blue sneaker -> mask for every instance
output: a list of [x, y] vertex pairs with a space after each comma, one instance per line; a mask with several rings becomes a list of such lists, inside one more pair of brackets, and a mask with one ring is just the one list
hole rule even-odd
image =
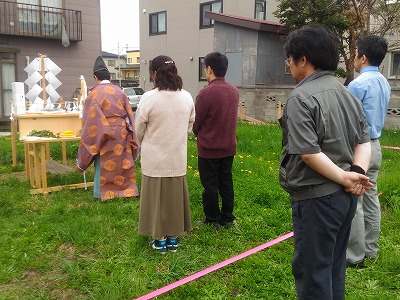
[[167, 249], [166, 245], [166, 241], [165, 239], [163, 240], [153, 240], [150, 242], [150, 246], [158, 252], [162, 254], [165, 254]]
[[168, 237], [166, 241], [166, 246], [168, 251], [175, 252], [177, 251], [178, 245], [178, 237], [174, 238], [172, 238]]

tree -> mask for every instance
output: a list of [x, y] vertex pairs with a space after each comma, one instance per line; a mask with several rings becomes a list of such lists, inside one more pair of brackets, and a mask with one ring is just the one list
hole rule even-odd
[[304, 25], [323, 24], [329, 27], [337, 36], [341, 42], [339, 49], [342, 58], [346, 68], [346, 75], [345, 85], [349, 83], [354, 77], [354, 59], [357, 40], [362, 37], [369, 34], [373, 34], [384, 36], [389, 40], [389, 50], [399, 49], [400, 45], [399, 41], [400, 37], [400, 0], [292, 0], [278, 0], [279, 4], [277, 10], [274, 14], [280, 21], [284, 25], [286, 30], [291, 31]]

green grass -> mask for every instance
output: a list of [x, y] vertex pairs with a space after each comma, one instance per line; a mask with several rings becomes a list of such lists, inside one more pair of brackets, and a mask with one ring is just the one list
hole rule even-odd
[[[181, 245], [177, 253], [168, 253], [164, 256], [153, 252], [148, 246], [148, 238], [137, 235], [139, 200], [135, 198], [127, 200], [117, 199], [107, 202], [94, 201], [92, 197], [92, 189], [65, 190], [51, 193], [47, 197], [29, 195], [30, 184], [21, 175], [23, 169], [23, 145], [17, 144], [19, 164], [15, 167], [11, 167], [11, 143], [9, 138], [0, 137], [0, 232], [0, 299], [133, 299], [216, 264], [291, 231], [291, 214], [289, 197], [279, 186], [277, 178], [281, 145], [281, 132], [277, 125], [262, 126], [239, 123], [238, 128], [238, 149], [233, 168], [237, 222], [233, 228], [216, 231], [212, 227], [200, 224], [203, 218], [201, 199], [202, 189], [198, 175], [195, 140], [193, 136], [189, 136], [188, 179], [194, 230], [181, 239]], [[291, 272], [291, 260], [293, 252], [292, 238], [243, 259], [162, 295], [157, 299], [295, 299], [294, 281]], [[346, 299], [400, 299], [400, 202], [399, 171], [400, 151], [383, 149], [383, 163], [378, 183], [383, 212], [379, 258], [374, 261], [367, 261], [368, 268], [360, 270], [351, 269], [347, 271]], [[82, 174], [74, 172], [63, 176], [49, 176], [49, 183], [53, 185], [82, 182]], [[382, 145], [400, 146], [399, 132], [385, 130], [381, 140]], [[72, 164], [76, 157], [77, 143], [68, 143], [68, 158]], [[61, 161], [61, 147], [55, 143], [51, 143], [51, 156]], [[138, 162], [138, 180], [140, 185], [140, 166]]]

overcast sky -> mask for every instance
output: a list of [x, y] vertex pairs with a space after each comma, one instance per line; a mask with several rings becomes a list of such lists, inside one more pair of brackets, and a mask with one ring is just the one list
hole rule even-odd
[[101, 6], [101, 23], [102, 45], [102, 51], [118, 54], [118, 42], [119, 44], [120, 54], [126, 54], [126, 44], [129, 50], [135, 50], [139, 49], [139, 12], [138, 14], [139, 6], [139, 0], [100, 0]]

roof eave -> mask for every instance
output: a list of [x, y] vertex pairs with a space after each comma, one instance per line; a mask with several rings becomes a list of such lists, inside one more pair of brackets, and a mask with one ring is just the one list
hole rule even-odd
[[255, 30], [269, 32], [273, 33], [284, 34], [283, 29], [285, 25], [275, 22], [268, 21], [255, 19], [229, 15], [221, 13], [206, 11], [205, 13], [205, 17], [213, 20], [217, 22], [238, 26]]

